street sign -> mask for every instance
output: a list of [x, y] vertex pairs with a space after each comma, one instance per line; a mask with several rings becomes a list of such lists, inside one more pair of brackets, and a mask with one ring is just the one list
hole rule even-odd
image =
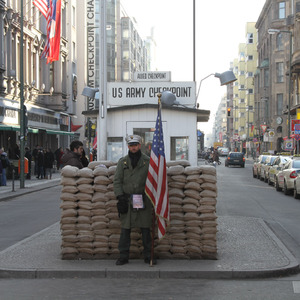
[[300, 140], [300, 134], [295, 134], [294, 137], [295, 140], [298, 141]]
[[295, 124], [294, 127], [295, 134], [298, 134], [296, 135], [300, 134], [300, 124]]
[[260, 125], [264, 133], [265, 133], [266, 129], [267, 129], [267, 125]]

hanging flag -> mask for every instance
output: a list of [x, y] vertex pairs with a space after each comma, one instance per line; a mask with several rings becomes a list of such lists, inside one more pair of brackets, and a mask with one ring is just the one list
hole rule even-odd
[[166, 162], [164, 148], [163, 132], [161, 118], [161, 104], [159, 99], [158, 115], [157, 116], [156, 124], [151, 151], [149, 168], [146, 182], [145, 191], [148, 196], [151, 200], [154, 207], [155, 213], [158, 218], [158, 238], [161, 239], [165, 235], [167, 226], [167, 222], [169, 222], [170, 217], [168, 191]]
[[33, 0], [33, 5], [35, 5], [43, 15], [47, 20], [48, 5], [48, 1], [46, 0]]
[[97, 130], [95, 133], [95, 137], [93, 141], [93, 148], [94, 150], [97, 149]]
[[44, 49], [41, 56], [47, 58], [47, 64], [55, 61], [59, 60], [60, 49], [61, 29], [61, 0], [34, 0], [33, 4], [36, 6], [45, 17], [47, 22], [47, 38], [46, 43]]
[[49, 45], [49, 52], [47, 58], [47, 63], [59, 60], [60, 49], [61, 29], [61, 0], [50, 0], [50, 3], [52, 3], [51, 16], [50, 22]]

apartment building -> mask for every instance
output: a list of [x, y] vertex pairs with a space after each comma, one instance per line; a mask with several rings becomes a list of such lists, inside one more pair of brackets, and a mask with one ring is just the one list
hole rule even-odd
[[254, 75], [256, 71], [257, 57], [257, 52], [256, 48], [257, 40], [257, 35], [254, 22], [247, 22], [245, 28], [245, 43], [240, 43], [238, 47], [238, 57], [233, 60], [233, 71], [237, 79], [233, 84], [232, 102], [228, 97], [228, 106], [230, 109], [230, 116], [228, 116], [230, 120], [232, 119], [232, 126], [233, 130], [231, 132], [230, 127], [231, 121], [227, 121], [230, 135], [230, 148], [234, 149], [236, 148], [240, 151], [247, 151], [251, 152], [255, 146], [253, 141], [254, 135], [253, 118], [254, 120]]
[[[37, 145], [54, 150], [59, 146], [67, 147], [71, 139], [76, 137], [75, 133], [71, 131], [72, 115], [76, 115], [77, 83], [76, 51], [73, 46], [76, 42], [76, 37], [74, 33], [74, 26], [66, 26], [75, 23], [72, 13], [72, 7], [76, 7], [76, 0], [68, 1], [62, 0], [62, 14], [60, 60], [46, 65], [46, 59], [40, 56], [45, 46], [46, 30], [46, 20], [32, 3], [34, 1], [8, 0], [0, 2], [0, 84], [0, 146], [9, 152], [10, 158], [16, 158], [16, 154], [19, 143], [20, 129], [20, 95], [21, 71], [21, 62], [23, 66], [24, 96], [24, 103], [28, 118], [28, 131], [25, 145], [32, 149]], [[21, 9], [23, 5], [23, 54], [22, 61], [20, 56], [21, 16]]]
[[[299, 94], [300, 50], [300, 1], [289, 0], [285, 1], [275, 0], [267, 0], [255, 24], [255, 31], [252, 30], [252, 23], [247, 23], [247, 41], [245, 45], [239, 44], [239, 58], [234, 60], [234, 71], [238, 79], [234, 84], [233, 101], [233, 147], [237, 146], [239, 150], [245, 148], [249, 151], [263, 152], [267, 151], [271, 152], [292, 151], [299, 153], [299, 146], [297, 126], [300, 122], [299, 110], [300, 106]], [[253, 34], [253, 43], [249, 43], [249, 34]], [[245, 99], [243, 93], [243, 87], [246, 88]], [[254, 57], [250, 62], [247, 57]], [[244, 80], [243, 72], [246, 76]]]

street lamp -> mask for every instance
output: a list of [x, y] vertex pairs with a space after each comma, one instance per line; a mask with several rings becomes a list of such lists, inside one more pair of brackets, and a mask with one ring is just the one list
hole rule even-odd
[[290, 109], [291, 107], [291, 69], [292, 51], [292, 32], [287, 30], [272, 29], [268, 29], [268, 33], [270, 34], [281, 33], [288, 33], [290, 36], [290, 40], [289, 45], [290, 43], [289, 56], [289, 88], [288, 105], [288, 139], [290, 139], [291, 121]]
[[232, 71], [226, 71], [222, 73], [214, 73], [210, 74], [202, 79], [201, 79], [198, 90], [195, 103], [195, 108], [197, 104], [197, 100], [199, 95], [202, 82], [204, 80], [213, 75], [218, 78], [219, 78], [221, 86], [229, 84], [237, 80], [237, 79]]

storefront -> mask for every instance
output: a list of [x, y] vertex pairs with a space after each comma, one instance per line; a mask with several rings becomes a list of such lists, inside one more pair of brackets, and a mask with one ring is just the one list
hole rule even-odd
[[[26, 107], [28, 119], [28, 126], [26, 144], [32, 150], [37, 144], [44, 148], [49, 148], [54, 151], [60, 146], [64, 148], [68, 147], [71, 139], [77, 136], [75, 132], [70, 132], [70, 116], [65, 113], [58, 112], [26, 103]], [[0, 98], [0, 146], [4, 148], [8, 152], [11, 159], [16, 159], [18, 154], [18, 150], [20, 131], [19, 119], [20, 111], [19, 102], [17, 101]]]

